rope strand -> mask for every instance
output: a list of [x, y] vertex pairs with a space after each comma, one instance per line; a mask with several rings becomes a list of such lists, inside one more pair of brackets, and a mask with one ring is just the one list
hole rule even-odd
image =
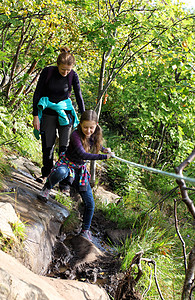
[[129, 161], [121, 158], [114, 155], [112, 155], [112, 157], [122, 162], [124, 162], [131, 165], [135, 167], [141, 168], [147, 170], [151, 172], [158, 173], [164, 175], [165, 175], [176, 178], [177, 179], [184, 180], [195, 183], [195, 178], [185, 177], [187, 176], [182, 176], [172, 173], [171, 173], [150, 167], [149, 167], [139, 164], [132, 162]]

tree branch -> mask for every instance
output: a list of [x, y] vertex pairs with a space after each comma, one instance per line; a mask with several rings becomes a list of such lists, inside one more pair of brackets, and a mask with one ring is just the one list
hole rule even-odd
[[[189, 211], [195, 219], [195, 207], [193, 201], [189, 198], [186, 185], [184, 180], [179, 180], [177, 179], [176, 181], [179, 187], [181, 192], [182, 200], [186, 205]], [[186, 166], [187, 166], [194, 160], [195, 156], [195, 148], [185, 161], [183, 162], [177, 167], [175, 169], [176, 174], [183, 176], [183, 171]]]
[[[156, 263], [153, 259], [142, 258], [143, 254], [143, 250], [137, 253], [136, 254], [133, 258], [130, 266], [129, 269], [122, 280], [121, 279], [117, 288], [114, 300], [129, 299], [138, 299], [131, 296], [134, 295], [135, 291], [134, 289], [136, 284], [137, 284], [143, 273], [141, 263], [143, 261], [153, 265], [154, 267], [154, 276], [157, 289], [160, 296], [161, 300], [164, 300], [158, 283], [157, 276], [157, 272]], [[132, 267], [137, 264], [138, 272], [136, 278], [134, 279], [131, 273], [132, 273]], [[150, 277], [150, 283], [148, 288], [144, 293], [142, 296], [147, 293], [150, 287], [151, 283], [151, 274]]]
[[177, 210], [177, 202], [174, 198], [174, 209], [175, 225], [176, 231], [179, 238], [182, 244], [183, 252], [184, 260], [184, 262], [185, 274], [187, 270], [187, 262], [186, 255], [185, 242], [182, 237], [179, 230], [178, 225]]
[[[195, 270], [195, 244], [190, 252], [188, 265], [187, 267], [185, 279], [182, 294], [182, 300], [187, 300], [191, 299], [191, 295], [193, 288], [194, 290]], [[189, 211], [195, 219], [195, 207], [193, 201], [189, 198], [186, 185], [184, 180], [176, 180], [179, 186], [181, 192], [182, 198], [182, 200], [186, 205]], [[194, 149], [187, 159], [182, 162], [179, 166], [175, 168], [176, 174], [183, 175], [182, 173], [185, 167], [187, 166], [194, 160], [195, 156], [195, 149]]]
[[189, 259], [188, 266], [185, 278], [182, 295], [182, 300], [187, 300], [191, 299], [191, 295], [193, 290], [194, 290], [195, 286], [194, 287], [195, 277], [195, 243], [189, 255]]

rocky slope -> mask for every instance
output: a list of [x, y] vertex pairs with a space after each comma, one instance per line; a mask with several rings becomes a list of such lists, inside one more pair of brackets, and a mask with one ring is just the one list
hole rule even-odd
[[[15, 258], [1, 251], [0, 254], [0, 299], [52, 299], [52, 300], [59, 299], [94, 299], [110, 299], [105, 290], [99, 286], [94, 278], [97, 277], [97, 273], [105, 273], [103, 269], [95, 270], [93, 280], [88, 280], [89, 283], [73, 280], [64, 280], [54, 278], [59, 276], [55, 274], [56, 268], [54, 268], [53, 278], [46, 275], [50, 265], [50, 271], [54, 250], [59, 243], [62, 225], [69, 215], [68, 210], [62, 205], [53, 199], [57, 191], [53, 190], [50, 199], [47, 203], [43, 203], [38, 200], [36, 196], [42, 186], [34, 179], [39, 175], [39, 169], [31, 162], [21, 157], [12, 156], [12, 160], [15, 166], [12, 170], [11, 176], [5, 179], [0, 195], [0, 211], [2, 214], [0, 222], [0, 228], [1, 234], [9, 239], [14, 237], [11, 224], [21, 221], [25, 228], [24, 248], [18, 247], [12, 253]], [[72, 265], [72, 270], [69, 274], [77, 280], [80, 269], [80, 278], [82, 281], [82, 266], [88, 264], [88, 270], [94, 269], [93, 262], [101, 261], [105, 268], [115, 270], [114, 265], [118, 271], [119, 265], [116, 261], [112, 261], [112, 255], [106, 253], [93, 244], [76, 234], [71, 237], [71, 248], [73, 251], [69, 258], [69, 266]], [[105, 191], [104, 196], [104, 202], [115, 201], [117, 196]], [[103, 194], [101, 189], [96, 191], [99, 198]], [[64, 249], [68, 249], [64, 243]], [[62, 262], [62, 255], [59, 260]], [[110, 278], [114, 277], [113, 273]], [[96, 284], [92, 284], [94, 280]]]

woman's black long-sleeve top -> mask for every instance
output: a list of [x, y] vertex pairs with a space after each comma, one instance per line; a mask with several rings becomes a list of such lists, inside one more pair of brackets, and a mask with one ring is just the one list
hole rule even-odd
[[[34, 93], [33, 100], [33, 116], [38, 116], [38, 110], [37, 105], [41, 97], [48, 97], [51, 102], [57, 103], [70, 97], [71, 91], [71, 87], [73, 86], [74, 93], [76, 98], [76, 100], [80, 113], [82, 113], [85, 111], [85, 107], [81, 91], [79, 80], [77, 73], [73, 69], [67, 76], [63, 77], [59, 72], [57, 66], [51, 66], [43, 69], [41, 73]], [[47, 108], [44, 110], [44, 114], [54, 115], [57, 113], [52, 110]]]

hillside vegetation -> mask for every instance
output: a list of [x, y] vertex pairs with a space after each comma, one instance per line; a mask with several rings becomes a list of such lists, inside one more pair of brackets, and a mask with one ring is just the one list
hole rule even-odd
[[[195, 15], [193, 10], [187, 10], [179, 1], [176, 5], [173, 1], [118, 0], [114, 1], [73, 1], [53, 0], [11, 1], [5, 0], [0, 5], [0, 14], [1, 24], [0, 28], [1, 40], [0, 56], [1, 60], [0, 75], [0, 137], [1, 155], [0, 172], [1, 176], [8, 171], [7, 166], [3, 159], [3, 152], [11, 151], [29, 158], [41, 166], [41, 145], [32, 134], [32, 99], [38, 77], [44, 66], [55, 65], [60, 46], [67, 45], [75, 55], [76, 61], [75, 69], [79, 75], [83, 96], [87, 109], [96, 109], [100, 116], [99, 122], [104, 132], [105, 144], [113, 150], [118, 157], [146, 166], [172, 173], [194, 150], [195, 132], [194, 124], [195, 120], [195, 77], [194, 73], [195, 41]], [[189, 294], [181, 296], [190, 252], [194, 245], [194, 217], [183, 200], [183, 196], [175, 178], [157, 174], [111, 159], [106, 165], [105, 174], [96, 178], [96, 184], [102, 184], [121, 196], [121, 200], [116, 203], [101, 207], [106, 217], [118, 223], [119, 228], [131, 228], [133, 233], [117, 250], [123, 260], [122, 270], [127, 271], [136, 253], [143, 250], [143, 257], [153, 262], [142, 261], [143, 274], [136, 287], [144, 295], [144, 299], [189, 299]], [[194, 209], [194, 183], [186, 182], [189, 197]], [[195, 177], [193, 160], [183, 172], [184, 176]], [[160, 296], [155, 283], [154, 262], [155, 261], [158, 282], [162, 295]]]

